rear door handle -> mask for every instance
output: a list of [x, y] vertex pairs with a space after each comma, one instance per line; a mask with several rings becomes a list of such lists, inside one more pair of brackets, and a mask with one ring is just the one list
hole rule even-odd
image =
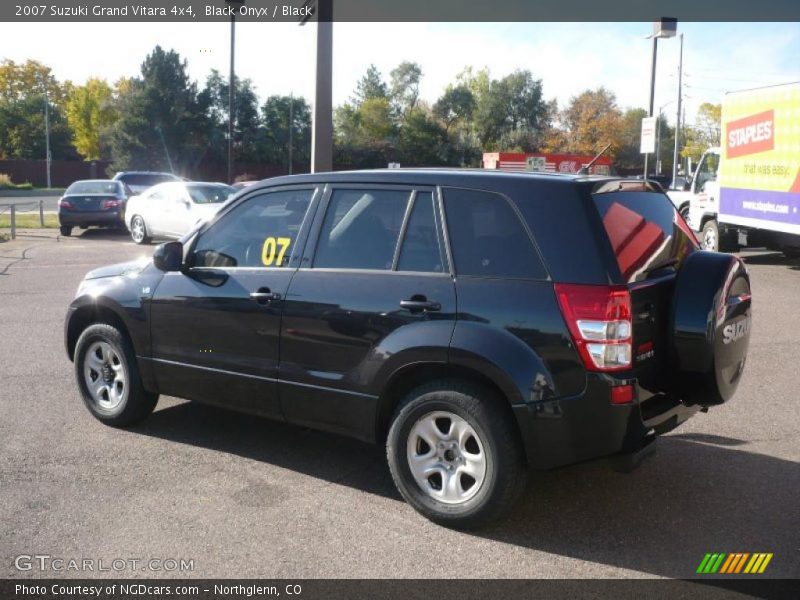
[[400, 307], [412, 312], [425, 311], [438, 311], [442, 309], [440, 303], [433, 301], [429, 301], [425, 299], [410, 299], [400, 301]]
[[265, 304], [271, 301], [281, 300], [281, 295], [278, 293], [273, 293], [269, 288], [263, 287], [257, 290], [257, 291], [250, 293], [250, 297], [260, 304]]

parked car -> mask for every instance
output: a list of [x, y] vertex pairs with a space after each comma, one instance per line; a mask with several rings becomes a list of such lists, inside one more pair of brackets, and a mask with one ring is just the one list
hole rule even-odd
[[254, 181], [242, 181], [233, 183], [232, 185], [235, 189], [240, 190], [258, 183], [257, 179]]
[[133, 194], [139, 195], [154, 185], [165, 182], [175, 182], [188, 181], [184, 178], [171, 173], [161, 172], [139, 171], [124, 171], [116, 173], [113, 179], [117, 181], [122, 181], [129, 187]]
[[153, 237], [179, 238], [187, 233], [200, 222], [209, 219], [237, 191], [230, 186], [218, 183], [201, 182], [181, 183], [172, 182], [154, 185], [141, 195], [132, 197], [129, 201], [125, 221], [133, 240], [138, 244], [148, 244]]
[[747, 353], [751, 318], [750, 280], [742, 260], [734, 256], [702, 251], [667, 197], [652, 184], [604, 177], [431, 169], [325, 173], [272, 178], [239, 194], [212, 219], [184, 238], [158, 246], [151, 261], [109, 266], [87, 274], [66, 317], [65, 340], [82, 398], [92, 415], [109, 426], [128, 426], [148, 416], [163, 393], [385, 444], [391, 473], [401, 495], [424, 516], [451, 527], [475, 527], [508, 511], [520, 494], [529, 468], [551, 468], [609, 455], [620, 469], [630, 469], [655, 448], [654, 440], [699, 412], [729, 400], [739, 384]]
[[81, 180], [75, 182], [68, 187], [59, 201], [59, 214], [60, 233], [64, 236], [70, 236], [73, 228], [77, 226], [83, 228], [94, 226], [116, 228], [124, 228], [123, 214], [130, 191], [123, 182], [110, 180]]

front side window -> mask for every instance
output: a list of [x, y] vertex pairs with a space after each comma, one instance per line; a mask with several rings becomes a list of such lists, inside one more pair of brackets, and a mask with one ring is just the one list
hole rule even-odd
[[358, 190], [336, 189], [332, 194], [321, 230], [314, 262], [314, 268], [336, 268], [388, 270], [392, 268], [395, 250], [410, 196], [410, 190]]
[[236, 207], [199, 236], [193, 253], [192, 266], [197, 267], [286, 267], [292, 254], [298, 234], [314, 193], [314, 189], [302, 189], [271, 192], [252, 197]]
[[447, 226], [457, 275], [462, 276], [505, 278], [524, 278], [541, 279], [546, 277], [546, 272], [528, 234], [516, 213], [505, 198], [498, 194], [482, 191], [451, 188], [443, 190]]

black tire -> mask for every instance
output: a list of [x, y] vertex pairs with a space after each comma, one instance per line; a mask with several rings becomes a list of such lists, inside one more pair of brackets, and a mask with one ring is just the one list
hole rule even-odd
[[705, 250], [717, 252], [720, 247], [719, 243], [720, 237], [719, 228], [716, 220], [710, 219], [704, 223], [701, 233], [700, 240], [701, 247]]
[[[428, 519], [443, 526], [459, 529], [472, 529], [486, 524], [509, 512], [524, 490], [528, 469], [517, 426], [510, 411], [501, 404], [506, 401], [484, 387], [460, 380], [440, 380], [413, 389], [400, 404], [394, 415], [387, 440], [387, 458], [393, 479], [400, 493], [410, 505]], [[466, 422], [476, 434], [485, 460], [485, 473], [479, 488], [463, 502], [449, 503], [438, 500], [415, 479], [409, 463], [409, 438], [416, 423], [422, 419], [429, 418], [437, 412], [451, 413]], [[464, 474], [456, 466], [455, 471], [463, 487]], [[443, 489], [446, 471], [438, 476]], [[437, 476], [434, 472], [428, 480]]]
[[60, 234], [63, 236], [71, 236], [72, 228], [71, 226], [60, 226]]
[[[128, 339], [114, 326], [103, 323], [97, 323], [86, 328], [79, 337], [76, 345], [74, 362], [76, 379], [83, 400], [92, 415], [105, 424], [117, 427], [124, 427], [132, 425], [146, 418], [155, 408], [159, 396], [144, 389], [133, 349]], [[115, 407], [103, 406], [89, 390], [84, 369], [88, 360], [92, 360], [89, 353], [99, 344], [106, 344], [111, 347], [117, 358], [124, 368], [126, 392]], [[103, 372], [98, 369], [98, 382]]]
[[[138, 215], [134, 215], [131, 220], [131, 228], [130, 228], [132, 240], [137, 244], [146, 245], [152, 241], [152, 237], [148, 235], [148, 232], [144, 218]], [[136, 230], [137, 222], [140, 223], [142, 232], [141, 236], [135, 234]]]
[[690, 211], [690, 207], [689, 203], [685, 203], [685, 204], [681, 206], [679, 210], [679, 214], [683, 217], [685, 221], [688, 221], [689, 211]]

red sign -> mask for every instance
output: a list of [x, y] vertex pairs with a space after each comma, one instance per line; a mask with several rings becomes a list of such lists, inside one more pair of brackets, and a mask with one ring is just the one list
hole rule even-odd
[[772, 150], [774, 146], [774, 110], [769, 110], [764, 112], [753, 115], [727, 123], [726, 130], [726, 157], [731, 158]]

